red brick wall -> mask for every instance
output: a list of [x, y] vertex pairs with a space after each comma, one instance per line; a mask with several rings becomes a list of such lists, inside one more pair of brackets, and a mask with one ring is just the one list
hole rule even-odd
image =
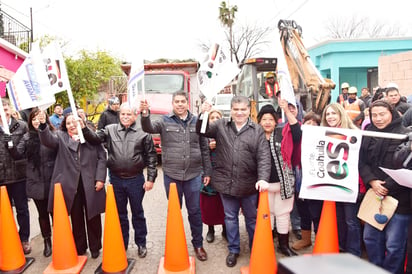
[[408, 51], [392, 55], [385, 56], [381, 56], [378, 61], [378, 68], [379, 86], [384, 87], [389, 83], [395, 83], [398, 85], [400, 93], [406, 96], [412, 94], [412, 51]]

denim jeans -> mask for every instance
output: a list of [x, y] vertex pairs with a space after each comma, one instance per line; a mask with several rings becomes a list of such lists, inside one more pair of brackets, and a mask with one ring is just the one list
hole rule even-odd
[[404, 273], [403, 269], [404, 265], [409, 223], [411, 219], [412, 215], [404, 214], [394, 214], [386, 226], [383, 231], [381, 231], [366, 223], [364, 229], [364, 241], [368, 256], [370, 262], [383, 268], [392, 273]]
[[136, 244], [140, 246], [146, 246], [147, 226], [142, 203], [145, 193], [143, 186], [145, 179], [143, 174], [139, 174], [137, 177], [125, 179], [120, 178], [111, 173], [110, 174], [110, 181], [113, 186], [113, 188], [121, 226], [125, 248], [127, 251], [129, 239], [129, 224], [127, 208], [127, 204], [129, 200], [132, 214], [132, 223], [134, 230], [134, 239]]
[[357, 215], [359, 208], [359, 203], [340, 202], [336, 202], [336, 210], [338, 229], [339, 245], [343, 250], [352, 254], [359, 257], [361, 256], [361, 235], [362, 235], [360, 222]]
[[26, 193], [26, 182], [24, 181], [5, 185], [7, 190], [10, 202], [13, 200], [15, 205], [16, 212], [17, 222], [19, 226], [19, 232], [20, 240], [23, 242], [29, 241], [30, 231], [30, 217], [27, 198]]
[[224, 209], [225, 217], [226, 234], [228, 241], [228, 248], [230, 253], [239, 254], [240, 250], [239, 220], [239, 211], [241, 206], [243, 214], [245, 217], [245, 223], [249, 238], [249, 246], [251, 250], [252, 245], [256, 222], [257, 212], [257, 204], [258, 196], [257, 194], [253, 194], [249, 196], [241, 197], [236, 197], [220, 193]]
[[180, 208], [182, 205], [182, 197], [184, 194], [186, 208], [188, 213], [188, 219], [190, 226], [192, 237], [192, 244], [194, 248], [198, 248], [203, 246], [203, 238], [202, 233], [203, 229], [203, 225], [201, 217], [200, 204], [200, 191], [202, 182], [202, 178], [200, 175], [192, 179], [185, 181], [176, 180], [164, 174], [164, 184], [167, 198], [169, 194], [169, 187], [171, 182], [176, 183], [176, 186], [180, 203]]

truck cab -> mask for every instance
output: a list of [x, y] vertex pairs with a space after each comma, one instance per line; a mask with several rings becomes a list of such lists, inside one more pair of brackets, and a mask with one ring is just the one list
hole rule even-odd
[[[172, 96], [175, 91], [183, 91], [187, 92], [189, 99], [189, 109], [192, 113], [197, 114], [200, 106], [200, 94], [196, 79], [196, 74], [199, 66], [197, 62], [184, 62], [180, 63], [158, 63], [146, 64], [144, 65], [145, 73], [144, 77], [145, 99], [149, 102], [150, 106], [151, 120], [161, 119], [163, 115], [170, 113], [172, 110]], [[160, 135], [154, 133], [152, 136], [157, 153], [159, 156], [161, 153], [161, 142]], [[129, 76], [131, 68], [131, 63], [125, 63], [121, 65], [122, 70]]]

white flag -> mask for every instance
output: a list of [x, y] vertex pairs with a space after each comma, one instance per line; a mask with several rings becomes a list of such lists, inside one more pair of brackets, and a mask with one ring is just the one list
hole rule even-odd
[[128, 101], [131, 107], [132, 106], [136, 106], [136, 108], [139, 104], [139, 100], [145, 99], [144, 78], [144, 62], [142, 58], [141, 60], [140, 60], [136, 62], [132, 61], [131, 69], [128, 82]]
[[69, 89], [70, 84], [67, 71], [63, 57], [60, 48], [56, 42], [53, 42], [46, 46], [43, 51], [42, 54], [47, 73], [52, 89], [53, 94], [55, 94]]
[[220, 44], [216, 43], [211, 46], [211, 47], [203, 62], [201, 64], [197, 74], [197, 77], [200, 89], [202, 93], [206, 98], [208, 100], [210, 100], [224, 88], [228, 84], [233, 80], [240, 71], [240, 70], [237, 64], [230, 61], [230, 56], [223, 48]]
[[52, 93], [50, 84], [44, 65], [39, 46], [35, 42], [33, 45], [28, 57], [24, 61], [15, 74], [9, 81], [7, 85], [8, 94], [11, 102], [17, 111], [38, 106], [43, 109], [44, 109], [51, 105], [55, 102], [54, 94]]
[[281, 93], [281, 98], [292, 104], [296, 107], [296, 100], [290, 75], [286, 60], [284, 56], [284, 52], [281, 44], [280, 39], [279, 33], [275, 32], [275, 46], [274, 44], [275, 55], [277, 58], [277, 80], [279, 84]]

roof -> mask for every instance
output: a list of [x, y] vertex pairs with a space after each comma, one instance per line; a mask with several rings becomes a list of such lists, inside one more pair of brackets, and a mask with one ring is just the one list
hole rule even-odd
[[4, 39], [0, 38], [0, 46], [9, 52], [10, 52], [17, 55], [19, 57], [23, 59], [25, 59], [28, 55], [28, 53], [16, 46]]

